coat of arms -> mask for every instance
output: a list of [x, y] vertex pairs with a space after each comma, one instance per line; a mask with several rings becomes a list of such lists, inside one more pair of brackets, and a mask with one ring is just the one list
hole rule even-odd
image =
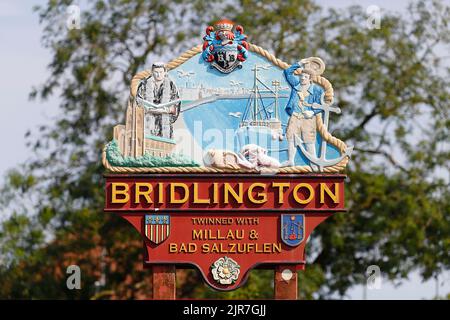
[[296, 246], [300, 244], [304, 239], [305, 228], [304, 221], [304, 214], [281, 214], [281, 237], [283, 242], [289, 246]]
[[206, 30], [206, 35], [204, 36], [203, 51], [202, 55], [205, 61], [209, 62], [214, 67], [218, 70], [224, 73], [231, 73], [235, 68], [240, 67], [242, 62], [246, 60], [248, 47], [247, 38], [244, 34], [243, 27], [238, 25], [233, 32], [233, 24], [230, 20], [222, 19], [213, 26], [209, 26]]
[[148, 239], [152, 242], [156, 244], [160, 244], [162, 242], [167, 239], [170, 233], [170, 215], [145, 215], [145, 234]]

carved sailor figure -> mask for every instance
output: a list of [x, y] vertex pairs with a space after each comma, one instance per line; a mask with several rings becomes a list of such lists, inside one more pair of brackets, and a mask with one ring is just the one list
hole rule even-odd
[[[315, 75], [315, 70], [304, 66], [308, 61], [305, 59], [302, 60], [294, 64], [284, 71], [284, 75], [291, 89], [290, 97], [285, 109], [289, 116], [290, 116], [286, 131], [286, 136], [288, 143], [288, 160], [282, 163], [282, 167], [291, 166], [295, 166], [296, 144], [296, 136], [302, 140], [297, 142], [304, 143], [307, 152], [316, 156], [316, 150], [315, 146], [316, 140], [316, 120], [315, 115], [322, 111], [313, 107], [316, 104], [321, 105], [321, 98], [325, 89], [311, 81], [311, 77]], [[293, 73], [300, 68], [303, 72], [298, 76]]]
[[173, 124], [177, 119], [180, 112], [180, 99], [178, 90], [175, 84], [167, 74], [167, 70], [163, 62], [157, 62], [152, 65], [150, 77], [143, 79], [139, 85], [137, 93], [137, 103], [145, 107], [144, 136], [154, 136], [173, 139]]

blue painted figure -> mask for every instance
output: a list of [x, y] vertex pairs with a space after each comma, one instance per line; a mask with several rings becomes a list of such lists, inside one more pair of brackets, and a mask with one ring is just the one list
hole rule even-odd
[[[319, 109], [314, 108], [314, 104], [321, 105], [321, 98], [324, 93], [324, 89], [319, 85], [312, 83], [311, 78], [315, 74], [313, 69], [304, 68], [305, 59], [294, 64], [284, 71], [285, 78], [291, 88], [291, 92], [289, 100], [286, 106], [285, 110], [290, 117], [288, 123], [286, 131], [286, 136], [288, 143], [288, 160], [281, 164], [284, 166], [295, 166], [295, 161], [296, 149], [295, 136], [300, 137], [306, 148], [307, 153], [317, 156], [315, 147], [316, 139], [316, 119], [315, 115], [322, 111]], [[294, 73], [299, 67], [302, 71], [300, 76], [295, 75]]]

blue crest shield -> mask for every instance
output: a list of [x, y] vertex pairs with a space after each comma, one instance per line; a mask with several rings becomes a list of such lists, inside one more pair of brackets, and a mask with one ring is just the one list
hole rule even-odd
[[300, 244], [304, 240], [305, 226], [305, 220], [303, 214], [281, 214], [281, 238], [284, 243], [289, 246], [296, 246]]

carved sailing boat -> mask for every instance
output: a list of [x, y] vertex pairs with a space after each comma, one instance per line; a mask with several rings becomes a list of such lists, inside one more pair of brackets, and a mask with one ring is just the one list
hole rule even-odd
[[[250, 91], [250, 95], [247, 101], [247, 104], [236, 133], [241, 149], [244, 145], [255, 144], [265, 148], [270, 152], [279, 152], [278, 148], [273, 148], [279, 146], [279, 141], [283, 140], [282, 127], [279, 112], [279, 105], [278, 101], [280, 88], [280, 81], [274, 80], [272, 83], [273, 89], [262, 82], [258, 75], [258, 71], [262, 69], [265, 70], [270, 66], [255, 65], [251, 70], [254, 72], [254, 80], [253, 87]], [[274, 101], [268, 104], [264, 100], [274, 97]], [[260, 85], [266, 89], [260, 89], [258, 85]]]

